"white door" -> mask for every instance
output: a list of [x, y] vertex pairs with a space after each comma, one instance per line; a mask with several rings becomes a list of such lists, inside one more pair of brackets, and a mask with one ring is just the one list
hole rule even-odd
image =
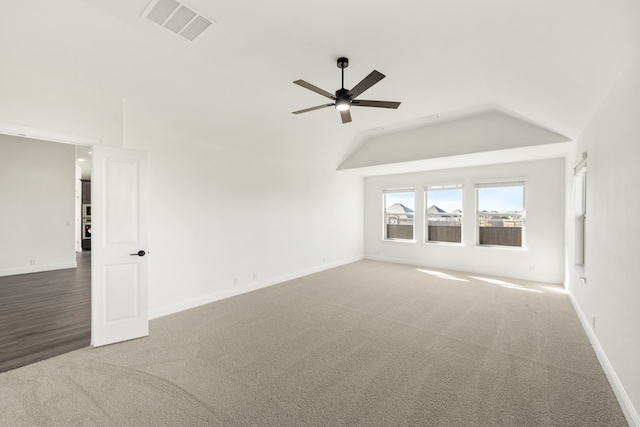
[[127, 340], [148, 335], [148, 267], [146, 216], [146, 177], [147, 159], [146, 152], [112, 147], [94, 146], [92, 156], [92, 307], [92, 346], [99, 346]]

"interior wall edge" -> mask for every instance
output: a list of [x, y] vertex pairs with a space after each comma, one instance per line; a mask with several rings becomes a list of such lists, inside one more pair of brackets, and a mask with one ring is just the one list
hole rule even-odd
[[633, 404], [608, 358], [595, 333], [591, 327], [590, 322], [571, 292], [567, 292], [574, 309], [589, 340], [608, 380], [611, 386], [630, 427], [640, 427], [640, 414]]

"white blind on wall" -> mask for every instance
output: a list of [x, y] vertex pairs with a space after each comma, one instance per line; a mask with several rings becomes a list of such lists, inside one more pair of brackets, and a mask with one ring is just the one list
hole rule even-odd
[[[576, 172], [574, 178], [574, 222], [575, 226], [574, 233], [574, 242], [575, 250], [574, 265], [585, 266], [586, 224], [587, 217], [586, 212], [586, 194], [587, 176], [586, 161], [585, 164], [578, 170], [576, 166]], [[583, 160], [586, 160], [586, 154]]]
[[587, 152], [583, 152], [581, 160], [574, 166], [574, 174], [576, 175], [584, 169], [587, 165]]
[[525, 185], [525, 181], [505, 181], [503, 182], [481, 183], [476, 183], [475, 186], [477, 188], [486, 188], [507, 187], [514, 187], [523, 186]]
[[444, 190], [457, 189], [461, 189], [463, 188], [463, 184], [445, 184], [443, 185], [430, 185], [425, 187], [425, 190], [429, 191], [436, 190]]
[[414, 192], [414, 188], [412, 187], [404, 187], [402, 188], [394, 188], [384, 189], [382, 190], [383, 194], [400, 193]]

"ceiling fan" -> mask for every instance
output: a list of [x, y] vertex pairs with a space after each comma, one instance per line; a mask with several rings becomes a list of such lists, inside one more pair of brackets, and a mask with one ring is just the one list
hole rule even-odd
[[348, 67], [349, 62], [348, 58], [342, 57], [337, 59], [337, 65], [342, 71], [342, 87], [336, 91], [334, 95], [303, 80], [296, 80], [293, 83], [331, 99], [335, 102], [292, 112], [292, 114], [298, 114], [333, 106], [340, 112], [342, 123], [345, 124], [352, 121], [350, 111], [351, 106], [386, 108], [397, 109], [401, 103], [400, 102], [361, 100], [355, 99], [386, 76], [375, 70], [366, 77], [350, 90], [344, 88], [344, 69]]

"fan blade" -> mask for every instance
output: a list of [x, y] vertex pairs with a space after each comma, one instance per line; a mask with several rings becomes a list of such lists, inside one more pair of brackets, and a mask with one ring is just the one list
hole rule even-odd
[[396, 109], [400, 106], [401, 102], [380, 101], [362, 100], [352, 100], [352, 106], [376, 107], [381, 108], [387, 108]]
[[309, 83], [302, 80], [297, 80], [293, 82], [293, 83], [303, 87], [319, 94], [334, 100], [336, 99], [334, 95]]
[[345, 111], [340, 111], [342, 122], [344, 124], [348, 123], [352, 121], [351, 117], [350, 112], [349, 110], [343, 110]]
[[325, 105], [321, 105], [305, 109], [297, 111], [292, 112], [292, 114], [298, 114], [307, 112], [324, 108], [336, 105], [334, 104], [327, 104]]
[[352, 97], [355, 98], [375, 84], [384, 78], [386, 76], [375, 70], [374, 70], [351, 90]]

